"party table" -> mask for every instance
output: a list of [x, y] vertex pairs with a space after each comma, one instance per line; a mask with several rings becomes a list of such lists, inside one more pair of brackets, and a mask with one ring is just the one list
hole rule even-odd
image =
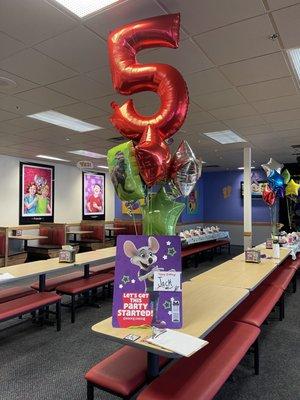
[[[194, 336], [203, 338], [212, 330], [234, 309], [249, 295], [249, 291], [241, 288], [235, 288], [222, 286], [212, 283], [208, 283], [194, 282], [190, 281], [183, 284], [183, 328], [178, 331]], [[182, 356], [148, 343], [144, 340], [151, 335], [152, 331], [150, 327], [144, 328], [116, 328], [112, 327], [112, 318], [108, 318], [94, 325], [91, 329], [102, 337], [121, 344], [136, 347], [144, 350], [148, 352], [148, 375], [150, 379], [158, 375], [158, 370], [159, 354], [171, 358], [178, 358]], [[133, 334], [139, 336], [139, 340], [133, 341], [125, 339], [128, 334]]]

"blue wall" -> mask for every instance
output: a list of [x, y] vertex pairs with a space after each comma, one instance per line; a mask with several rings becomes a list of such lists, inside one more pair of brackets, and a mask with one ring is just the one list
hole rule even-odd
[[[243, 199], [240, 194], [241, 186], [241, 181], [243, 181], [243, 171], [226, 171], [224, 172], [209, 172], [204, 174], [202, 178], [204, 187], [204, 217], [205, 221], [243, 221]], [[269, 210], [261, 198], [257, 199], [252, 199], [252, 215], [253, 221], [266, 222], [270, 222]], [[263, 171], [254, 170], [252, 174], [252, 180], [266, 180], [266, 177]], [[231, 187], [231, 194], [225, 199], [223, 195], [223, 189], [226, 187]]]

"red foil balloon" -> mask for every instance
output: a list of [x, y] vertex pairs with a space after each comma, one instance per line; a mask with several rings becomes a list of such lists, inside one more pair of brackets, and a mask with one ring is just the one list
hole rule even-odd
[[157, 182], [164, 179], [167, 176], [171, 158], [171, 155], [168, 147], [162, 139], [159, 131], [153, 127], [149, 125], [146, 129], [139, 143], [135, 148], [135, 153], [139, 167], [140, 174], [147, 185], [150, 186], [154, 185]]
[[272, 206], [273, 206], [276, 200], [276, 196], [272, 189], [267, 185], [266, 185], [262, 193], [262, 197], [266, 204], [271, 207]]
[[138, 63], [136, 56], [139, 51], [149, 48], [162, 47], [177, 48], [179, 40], [180, 14], [168, 14], [134, 22], [114, 30], [108, 37], [108, 45], [111, 74], [114, 87], [120, 94], [129, 95], [143, 91], [154, 91], [160, 96], [161, 105], [158, 111], [152, 116], [145, 116], [137, 112], [131, 99], [121, 106], [113, 102], [114, 113], [111, 118], [111, 122], [124, 136], [133, 140], [140, 140], [147, 126], [152, 126], [158, 129], [163, 140], [173, 135], [182, 125], [186, 116], [189, 102], [187, 86], [181, 74], [172, 66], [158, 63], [144, 64]]

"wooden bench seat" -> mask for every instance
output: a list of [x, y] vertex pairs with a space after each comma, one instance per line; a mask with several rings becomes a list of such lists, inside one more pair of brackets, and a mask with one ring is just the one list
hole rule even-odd
[[82, 294], [87, 293], [91, 290], [97, 290], [100, 286], [104, 288], [107, 284], [108, 286], [114, 282], [114, 273], [102, 273], [104, 274], [99, 274], [85, 278], [78, 279], [72, 282], [61, 285], [56, 288], [57, 293], [64, 295], [69, 295], [71, 298], [71, 304], [61, 304], [64, 306], [69, 306], [71, 309], [71, 322], [74, 323], [75, 321], [75, 315], [76, 303], [75, 305], [76, 296]]
[[[147, 377], [147, 353], [142, 350], [127, 346], [125, 346], [120, 349], [94, 366], [86, 373], [85, 378], [87, 381], [87, 400], [94, 400], [94, 387], [98, 388], [123, 398], [124, 399], [128, 399], [145, 384]], [[160, 356], [160, 368], [162, 368], [169, 360]]]
[[56, 303], [56, 315], [57, 331], [61, 330], [61, 297], [54, 293], [49, 293], [43, 292], [41, 293], [36, 293], [19, 298], [0, 304], [0, 322], [1, 322], [21, 316], [25, 314], [33, 312], [49, 306]]
[[[257, 339], [260, 332], [259, 328], [252, 325], [239, 322], [226, 321], [222, 323], [205, 338], [210, 342], [207, 346], [190, 357], [181, 359], [173, 364], [169, 369], [156, 379], [138, 395], [137, 400], [212, 400], [253, 344], [257, 343]], [[258, 374], [258, 365], [256, 361], [256, 372]]]
[[[50, 278], [46, 279], [45, 285], [45, 289], [44, 290], [48, 292], [53, 291], [59, 286], [63, 284], [75, 281], [83, 278], [83, 271], [74, 271], [76, 272], [72, 272], [52, 278]], [[31, 284], [31, 288], [36, 289], [34, 290], [39, 290], [39, 283], [38, 281]]]
[[[270, 285], [281, 288], [284, 292], [285, 291], [294, 278], [296, 273], [296, 270], [292, 268], [287, 267], [283, 265], [284, 266], [280, 266], [272, 273], [265, 279], [263, 283], [266, 285]], [[294, 286], [294, 292], [295, 290], [295, 284]]]
[[200, 243], [182, 248], [181, 253], [181, 257], [183, 258], [193, 256], [195, 256], [195, 267], [198, 266], [198, 257], [201, 253], [206, 251], [210, 251], [211, 258], [212, 258], [215, 250], [219, 248], [221, 252], [222, 247], [227, 247], [228, 249], [228, 253], [230, 253], [230, 240], [226, 239], [222, 240], [218, 240]]
[[24, 286], [17, 286], [12, 288], [2, 289], [0, 291], [0, 304], [9, 301], [32, 294], [36, 293], [36, 292], [33, 288]]

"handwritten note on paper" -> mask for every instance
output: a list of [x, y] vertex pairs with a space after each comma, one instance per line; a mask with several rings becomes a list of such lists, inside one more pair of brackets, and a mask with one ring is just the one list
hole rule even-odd
[[9, 273], [0, 273], [0, 283], [3, 282], [9, 281], [11, 279], [15, 278], [14, 276]]
[[181, 291], [181, 272], [175, 271], [155, 271], [154, 274], [154, 285], [153, 290], [156, 291], [169, 291], [176, 292]]

